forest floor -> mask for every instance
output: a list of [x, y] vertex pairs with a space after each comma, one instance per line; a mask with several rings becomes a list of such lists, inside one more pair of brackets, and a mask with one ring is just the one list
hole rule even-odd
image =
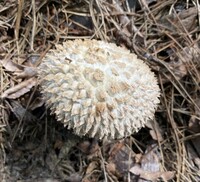
[[[200, 6], [198, 1], [192, 0], [158, 0], [74, 0], [42, 0], [18, 0], [0, 1], [0, 143], [0, 181], [9, 182], [22, 181], [53, 182], [61, 181], [76, 182], [136, 182], [157, 181], [200, 182], [200, 53], [199, 49], [200, 29]], [[150, 66], [157, 78], [161, 91], [160, 103], [155, 115], [155, 119], [137, 133], [124, 139], [110, 142], [96, 140], [85, 137], [81, 138], [75, 135], [55, 119], [45, 107], [38, 84], [36, 70], [46, 53], [57, 44], [70, 39], [96, 39], [114, 43], [127, 48]]]

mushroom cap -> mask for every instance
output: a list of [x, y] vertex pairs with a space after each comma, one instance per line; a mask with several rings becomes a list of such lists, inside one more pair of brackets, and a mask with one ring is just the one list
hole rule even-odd
[[90, 137], [96, 137], [100, 139], [106, 138], [109, 139], [118, 139], [126, 137], [138, 131], [149, 120], [153, 118], [156, 109], [159, 102], [160, 90], [154, 74], [147, 65], [134, 54], [124, 48], [116, 46], [115, 44], [94, 40], [76, 40], [72, 41], [67, 41], [62, 44], [56, 45], [56, 49], [52, 49], [47, 53], [38, 69], [39, 76], [41, 80], [41, 88], [47, 107], [51, 108], [51, 113], [55, 113], [57, 120], [61, 121], [69, 129], [73, 129], [76, 134], [81, 136], [86, 135]]

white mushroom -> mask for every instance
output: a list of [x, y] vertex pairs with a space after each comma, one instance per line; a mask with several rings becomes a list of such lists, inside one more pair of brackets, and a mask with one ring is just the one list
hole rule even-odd
[[76, 134], [81, 136], [86, 135], [90, 137], [96, 137], [100, 139], [106, 138], [109, 139], [119, 139], [130, 135], [138, 131], [148, 120], [153, 119], [155, 111], [159, 102], [160, 91], [154, 74], [147, 65], [134, 54], [123, 48], [119, 47], [114, 44], [95, 40], [75, 40], [63, 42], [63, 45], [56, 45], [56, 49], [53, 49], [48, 52], [39, 67], [39, 76], [41, 80], [41, 85], [43, 96], [47, 105], [56, 116], [58, 120], [70, 129], [73, 129]]

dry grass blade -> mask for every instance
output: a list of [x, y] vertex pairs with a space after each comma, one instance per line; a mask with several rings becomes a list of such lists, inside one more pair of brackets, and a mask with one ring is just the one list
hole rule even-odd
[[[19, 0], [18, 3], [19, 1], [18, 6], [18, 8], [16, 20], [15, 29], [15, 37], [17, 46], [18, 48], [19, 46], [19, 41], [18, 43], [19, 36], [20, 24], [23, 10], [24, 4], [24, 0]], [[19, 47], [18, 50], [18, 54], [20, 54], [20, 52]]]

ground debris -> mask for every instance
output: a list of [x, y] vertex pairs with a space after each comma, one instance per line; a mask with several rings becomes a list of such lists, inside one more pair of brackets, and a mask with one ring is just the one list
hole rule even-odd
[[158, 151], [156, 150], [158, 149], [157, 146], [153, 145], [151, 146], [150, 146], [142, 157], [141, 160], [141, 165], [135, 164], [130, 170], [130, 172], [140, 177], [139, 182], [146, 181], [155, 181], [159, 179], [159, 178], [165, 181], [167, 181], [174, 178], [175, 172], [176, 171], [161, 171], [160, 167], [161, 165], [161, 157]]
[[3, 93], [1, 96], [1, 98], [5, 99], [6, 98], [10, 99], [14, 99], [18, 98], [26, 93], [30, 91], [31, 88], [37, 85], [37, 79], [35, 78], [30, 78], [30, 79], [23, 81], [20, 83], [8, 89], [4, 92]]

